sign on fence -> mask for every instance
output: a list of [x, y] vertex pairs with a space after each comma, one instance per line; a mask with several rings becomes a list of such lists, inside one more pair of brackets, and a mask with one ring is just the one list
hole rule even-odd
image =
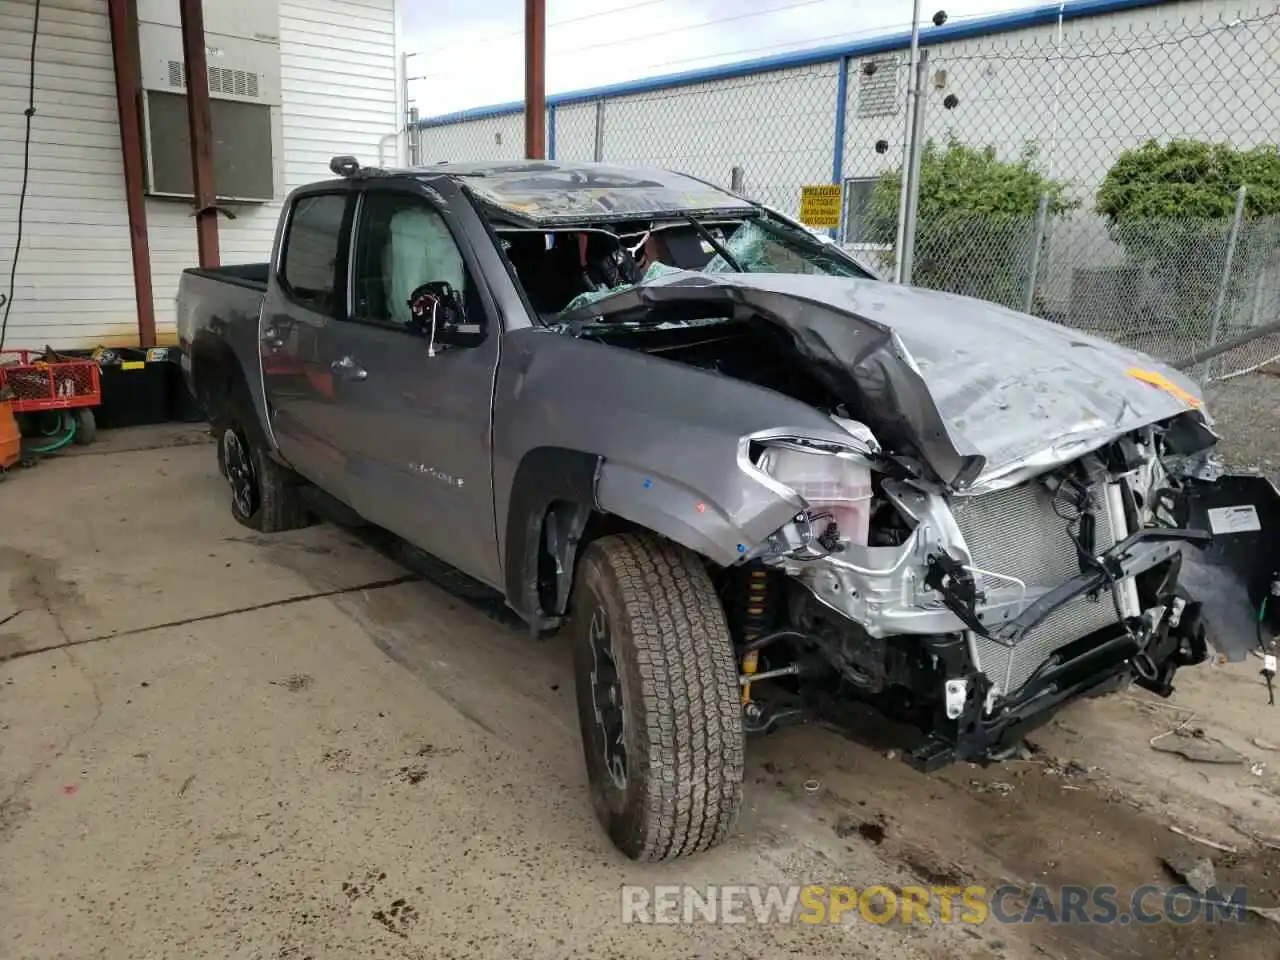
[[827, 184], [802, 186], [799, 220], [807, 226], [818, 228], [839, 228], [842, 203], [842, 186]]

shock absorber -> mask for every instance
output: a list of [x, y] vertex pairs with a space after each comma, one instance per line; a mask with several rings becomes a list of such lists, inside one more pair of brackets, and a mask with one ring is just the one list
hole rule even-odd
[[[741, 602], [739, 621], [742, 638], [748, 645], [771, 629], [776, 619], [778, 586], [774, 575], [762, 566], [757, 565], [747, 568], [745, 587]], [[750, 648], [742, 657], [741, 668], [743, 674], [750, 678], [757, 673], [759, 664], [759, 651]], [[750, 680], [742, 685], [742, 702], [745, 706], [751, 701]]]

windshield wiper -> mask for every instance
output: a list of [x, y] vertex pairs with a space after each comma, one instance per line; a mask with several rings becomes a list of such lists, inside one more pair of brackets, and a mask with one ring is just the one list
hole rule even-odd
[[716, 252], [729, 266], [734, 272], [745, 273], [744, 269], [722, 243], [716, 239], [706, 227], [693, 216], [687, 216], [686, 218], [704, 240], [710, 244]]

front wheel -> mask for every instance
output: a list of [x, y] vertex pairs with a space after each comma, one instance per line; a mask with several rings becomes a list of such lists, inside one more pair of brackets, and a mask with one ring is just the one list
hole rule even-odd
[[578, 565], [570, 630], [574, 648], [576, 689], [587, 771], [595, 812], [615, 845], [632, 860], [668, 860], [711, 848], [728, 837], [742, 799], [744, 742], [736, 661], [723, 610], [706, 570], [696, 554], [655, 536], [627, 534], [603, 538], [588, 545]]

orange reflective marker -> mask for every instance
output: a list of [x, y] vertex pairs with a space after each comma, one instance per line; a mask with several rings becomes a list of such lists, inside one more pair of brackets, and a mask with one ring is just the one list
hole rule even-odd
[[1126, 371], [1128, 375], [1163, 390], [1193, 408], [1198, 408], [1202, 406], [1202, 401], [1170, 380], [1167, 376], [1158, 372], [1132, 367]]

